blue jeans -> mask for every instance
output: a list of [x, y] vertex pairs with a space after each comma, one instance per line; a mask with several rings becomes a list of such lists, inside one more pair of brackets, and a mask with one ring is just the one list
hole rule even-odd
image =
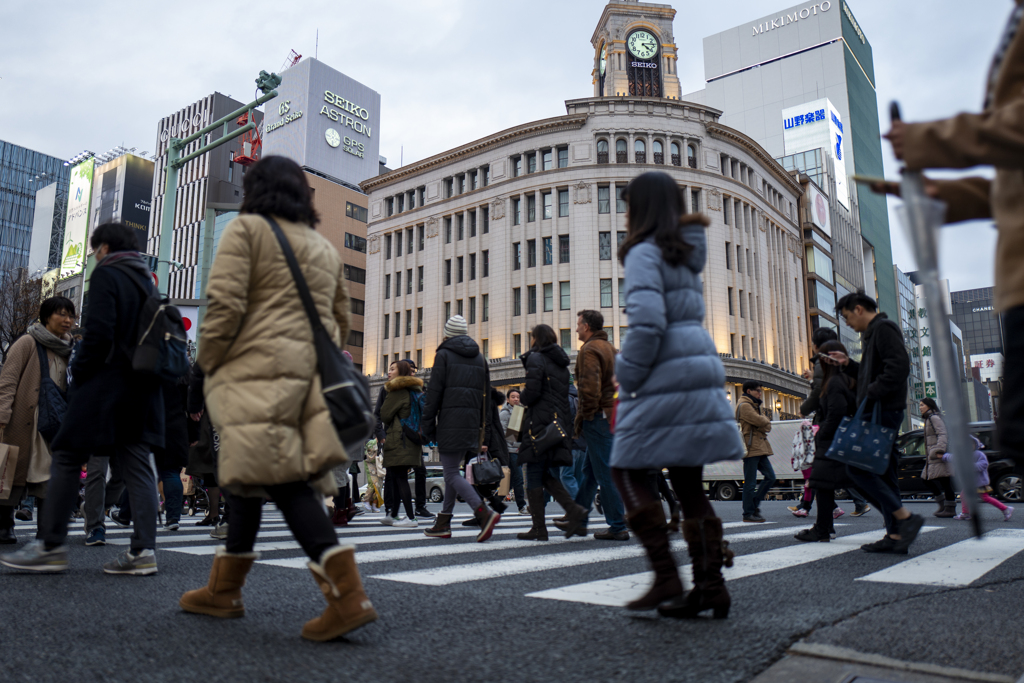
[[[889, 460], [889, 466], [885, 473], [879, 475], [851, 466], [847, 466], [847, 473], [854, 485], [866, 499], [881, 511], [887, 532], [891, 534], [898, 534], [898, 523], [892, 512], [903, 507], [898, 481], [898, 454], [895, 442]], [[880, 420], [881, 426], [898, 429], [903, 421], [904, 411], [882, 411]]]
[[611, 476], [610, 457], [614, 438], [610, 431], [608, 420], [603, 417], [597, 416], [591, 420], [583, 421], [582, 428], [588, 447], [577, 494], [574, 501], [585, 508], [589, 513], [592, 508], [598, 485], [601, 490], [603, 511], [607, 522], [612, 532], [617, 533], [626, 530], [623, 503]]
[[[743, 459], [744, 479], [743, 496], [743, 516], [751, 516], [756, 514], [766, 493], [776, 482], [775, 474], [768, 455], [747, 457]], [[761, 484], [757, 487], [756, 478], [759, 470], [764, 477]]]
[[560, 467], [559, 477], [563, 485], [574, 499], [578, 492], [580, 483], [582, 479], [583, 468], [586, 458], [586, 451], [582, 450], [572, 449], [573, 461], [573, 465]]
[[518, 452], [509, 452], [510, 467], [510, 481], [517, 507], [522, 508], [526, 506], [526, 499], [524, 493], [524, 485], [523, 470], [518, 461]]

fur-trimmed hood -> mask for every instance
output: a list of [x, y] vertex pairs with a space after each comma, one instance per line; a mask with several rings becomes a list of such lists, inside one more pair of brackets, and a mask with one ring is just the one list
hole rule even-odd
[[385, 389], [389, 392], [406, 389], [422, 391], [424, 383], [422, 379], [411, 376], [397, 376], [385, 383]]

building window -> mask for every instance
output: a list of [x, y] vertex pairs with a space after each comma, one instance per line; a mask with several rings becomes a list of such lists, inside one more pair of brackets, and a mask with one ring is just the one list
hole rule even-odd
[[528, 194], [527, 197], [527, 222], [534, 222], [536, 219], [536, 194]]
[[618, 278], [618, 304], [620, 308], [626, 308], [626, 293], [625, 282], [624, 278]]
[[418, 268], [417, 287], [417, 291], [420, 292], [424, 291], [424, 266], [419, 266]]
[[743, 266], [742, 249], [740, 245], [736, 245], [736, 266], [737, 272], [742, 273], [743, 271]]
[[401, 296], [402, 282], [402, 274], [400, 270], [399, 272], [395, 273], [395, 294], [396, 298]]
[[693, 144], [687, 144], [687, 165], [691, 168], [697, 168], [696, 150], [696, 146]]
[[602, 308], [611, 308], [613, 304], [612, 281], [609, 277], [609, 279], [600, 279], [600, 299]]
[[412, 310], [406, 310], [406, 314], [405, 336], [410, 336], [412, 333]]
[[483, 227], [482, 231], [484, 235], [489, 233], [489, 207], [483, 207], [482, 212], [482, 219]]
[[553, 311], [553, 283], [545, 283], [543, 286], [543, 311], [548, 312]]
[[547, 171], [553, 169], [553, 155], [552, 150], [549, 149], [542, 152], [542, 170]]
[[627, 163], [627, 145], [626, 140], [621, 138], [616, 141], [616, 163], [622, 164]]
[[604, 139], [600, 139], [597, 143], [597, 160], [598, 164], [606, 164], [609, 162], [608, 155], [609, 150], [608, 147], [608, 141]]
[[619, 329], [619, 346], [620, 348], [624, 345], [626, 338], [628, 330], [628, 326], [621, 326]]
[[469, 257], [469, 278], [471, 281], [476, 279], [476, 254], [471, 254]]
[[386, 376], [388, 367], [389, 367], [388, 362], [389, 357], [387, 353], [382, 356], [382, 370], [381, 374]]
[[465, 234], [465, 216], [463, 213], [459, 213], [456, 218], [457, 218], [457, 241], [463, 241]]
[[489, 318], [489, 294], [482, 294], [482, 322], [488, 322]]
[[550, 219], [553, 215], [553, 208], [552, 204], [553, 198], [551, 192], [542, 193], [542, 219]]
[[385, 274], [384, 298], [389, 300], [390, 296], [391, 274]]
[[367, 208], [359, 206], [350, 202], [346, 202], [345, 216], [353, 218], [362, 222], [367, 222]]
[[734, 315], [733, 288], [729, 287], [727, 291], [728, 297], [728, 310], [730, 316]]
[[559, 256], [559, 263], [570, 263], [570, 239], [568, 235], [559, 235], [559, 245], [560, 249]]
[[482, 354], [484, 358], [489, 360], [489, 339], [482, 339]]
[[451, 302], [445, 302], [444, 307], [445, 312], [444, 316], [444, 320], [446, 321], [451, 318]]
[[406, 270], [406, 294], [411, 296], [412, 292], [413, 282], [412, 274], [413, 272], [411, 268]]
[[458, 299], [456, 302], [456, 314], [462, 316], [464, 315], [463, 299]]
[[464, 280], [464, 257], [460, 255], [457, 259], [457, 282], [461, 284]]
[[745, 318], [745, 299], [743, 290], [739, 290], [738, 298], [739, 318]]
[[678, 143], [673, 142], [670, 146], [671, 164], [674, 166], [681, 166], [681, 161], [680, 148]]
[[367, 251], [367, 239], [345, 232], [345, 247], [359, 252], [366, 253]]
[[403, 245], [402, 232], [398, 230], [395, 234], [395, 254], [396, 258], [402, 256], [402, 243]]
[[468, 324], [476, 324], [476, 297], [469, 297], [469, 313]]
[[599, 260], [612, 260], [611, 245], [611, 232], [599, 232]]
[[350, 310], [353, 315], [365, 315], [365, 301], [361, 299], [350, 298]]
[[397, 203], [397, 213], [402, 213], [404, 210], [404, 195], [399, 195], [396, 197]]
[[356, 330], [350, 330], [345, 344], [349, 346], [362, 347], [364, 344], [364, 333]]
[[558, 168], [568, 168], [568, 147], [560, 147], [557, 149], [558, 161]]
[[527, 310], [528, 314], [535, 314], [537, 311], [537, 289], [536, 285], [531, 285], [527, 287]]
[[452, 284], [452, 264], [451, 259], [445, 259], [445, 285], [447, 286]]
[[522, 156], [516, 156], [511, 159], [512, 169], [512, 177], [519, 177], [522, 173]]
[[513, 316], [521, 316], [521, 288], [513, 288]]
[[598, 210], [599, 214], [606, 214], [610, 213], [610, 188], [607, 186], [598, 186]]
[[537, 159], [535, 153], [530, 153], [526, 155], [527, 157], [527, 173], [531, 174], [536, 172], [537, 168]]
[[418, 369], [423, 367], [422, 350], [423, 349], [418, 349], [416, 352], [416, 359]]
[[513, 243], [513, 270], [521, 270], [521, 243], [517, 242], [518, 243]]
[[414, 249], [414, 232], [412, 228], [408, 228], [406, 231], [407, 239], [407, 245], [406, 254], [412, 254]]
[[619, 249], [625, 240], [627, 233], [626, 231], [617, 231], [617, 239], [616, 246], [617, 250]]
[[635, 142], [635, 162], [639, 164], [646, 163], [646, 146], [645, 141], [641, 139], [637, 139]]
[[558, 217], [567, 217], [569, 214], [569, 190], [558, 190], [559, 210]]
[[425, 248], [425, 230], [424, 225], [418, 225], [417, 228], [417, 241], [418, 245], [417, 250], [422, 252]]
[[445, 198], [449, 198], [453, 196], [453, 179], [451, 178], [444, 179]]
[[483, 250], [482, 253], [482, 277], [487, 278], [489, 275], [489, 250]]
[[622, 214], [627, 212], [628, 207], [624, 196], [626, 185], [617, 185], [615, 189], [616, 199], [616, 213]]
[[383, 337], [385, 340], [389, 339], [390, 331], [390, 314], [384, 314]]
[[570, 282], [567, 281], [559, 282], [560, 286], [560, 310], [571, 310]]
[[652, 144], [653, 156], [653, 160], [655, 164], [664, 164], [664, 159], [663, 146], [660, 140], [655, 140]]
[[477, 215], [475, 210], [471, 210], [469, 213], [469, 237], [476, 237], [477, 233]]
[[452, 221], [451, 217], [446, 217], [443, 219], [444, 227], [444, 234], [445, 244], [451, 243], [452, 239]]
[[729, 215], [732, 202], [731, 198], [727, 197], [723, 197], [723, 221], [725, 225], [730, 225], [730, 220]]
[[400, 323], [401, 317], [401, 312], [395, 312], [395, 318], [394, 337], [397, 339], [400, 335], [400, 331], [401, 327]]
[[489, 185], [489, 166], [481, 167], [482, 177], [482, 186], [485, 187]]
[[425, 196], [426, 190], [425, 186], [422, 186], [417, 189], [418, 201], [418, 206], [422, 207], [425, 203]]
[[517, 197], [512, 199], [512, 217], [513, 225], [521, 225], [521, 198]]
[[701, 212], [701, 195], [700, 190], [695, 189], [691, 191], [691, 204], [690, 211], [693, 213], [697, 213]]
[[553, 265], [553, 242], [551, 237], [545, 237], [543, 240], [543, 265]]
[[421, 307], [417, 309], [417, 333], [423, 333], [423, 308]]
[[560, 329], [560, 342], [561, 346], [568, 354], [572, 349], [572, 329]]
[[387, 234], [385, 237], [385, 247], [384, 245], [385, 259], [391, 259], [392, 243], [393, 239], [391, 234]]
[[537, 247], [535, 238], [527, 241], [527, 267], [529, 268], [536, 267], [537, 261]]
[[513, 334], [513, 357], [517, 360], [521, 355], [521, 347], [522, 347], [520, 334]]
[[365, 284], [366, 278], [366, 273], [365, 269], [360, 268], [346, 264], [344, 264], [344, 276], [346, 280], [360, 284]]

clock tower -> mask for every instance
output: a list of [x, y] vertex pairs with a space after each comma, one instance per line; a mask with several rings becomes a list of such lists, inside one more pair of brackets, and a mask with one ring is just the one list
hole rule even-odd
[[679, 98], [681, 91], [676, 68], [676, 51], [671, 24], [677, 11], [669, 5], [649, 3], [636, 0], [611, 0], [605, 7], [592, 38], [595, 54], [593, 77], [595, 96], [614, 97], [618, 96]]

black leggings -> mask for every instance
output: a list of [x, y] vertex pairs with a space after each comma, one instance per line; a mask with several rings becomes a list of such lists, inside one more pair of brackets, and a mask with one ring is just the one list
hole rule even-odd
[[[677, 495], [684, 519], [714, 517], [715, 513], [704, 492], [702, 477], [702, 467], [669, 467], [669, 477]], [[612, 468], [612, 476], [628, 513], [649, 504], [660, 501], [658, 485], [647, 470], [636, 470]], [[659, 472], [658, 477], [663, 478]]]
[[386, 486], [391, 485], [391, 500], [387, 500], [388, 510], [392, 517], [398, 518], [400, 503], [404, 506], [407, 516], [411, 519], [415, 518], [412, 502], [412, 497], [408, 479], [410, 467], [405, 466], [386, 467]]
[[930, 492], [937, 497], [942, 496], [949, 502], [954, 502], [956, 499], [956, 494], [953, 489], [951, 477], [940, 477], [929, 480], [921, 479]]
[[[267, 492], [281, 511], [291, 531], [309, 558], [317, 563], [326, 550], [338, 544], [337, 536], [331, 523], [313, 490], [307, 482], [293, 482], [286, 484], [266, 486]], [[260, 527], [263, 498], [244, 497], [228, 494], [231, 510], [226, 548], [231, 553], [251, 553]]]
[[834, 520], [833, 511], [836, 506], [834, 489], [814, 489], [817, 499], [818, 508], [817, 509], [816, 527], [820, 534], [830, 534], [834, 532]]

